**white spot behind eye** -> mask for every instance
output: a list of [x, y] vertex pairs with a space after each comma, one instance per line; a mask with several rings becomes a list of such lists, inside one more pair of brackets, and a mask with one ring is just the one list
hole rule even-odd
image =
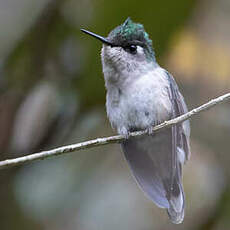
[[138, 46], [137, 47], [137, 53], [139, 54], [143, 54], [144, 53], [143, 48], [144, 47]]

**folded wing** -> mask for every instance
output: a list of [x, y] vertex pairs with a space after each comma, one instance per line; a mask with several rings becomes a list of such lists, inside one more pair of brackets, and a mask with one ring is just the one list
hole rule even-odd
[[[122, 143], [122, 148], [127, 161], [137, 182], [146, 195], [161, 208], [166, 208], [170, 218], [173, 223], [182, 223], [184, 216], [184, 208], [185, 204], [184, 199], [184, 195], [182, 183], [182, 164], [190, 157], [189, 139], [190, 131], [189, 122], [187, 120], [181, 124], [176, 125], [170, 128], [161, 130], [152, 136], [147, 135], [128, 139]], [[168, 90], [169, 96], [172, 102], [173, 109], [172, 114], [172, 118], [176, 117], [186, 112], [187, 108], [182, 95], [181, 95], [175, 82], [168, 72], [165, 72], [171, 85]]]

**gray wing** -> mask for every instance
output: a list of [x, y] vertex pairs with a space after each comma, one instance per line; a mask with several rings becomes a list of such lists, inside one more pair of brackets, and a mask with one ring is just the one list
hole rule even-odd
[[[185, 201], [183, 188], [182, 183], [182, 165], [189, 159], [190, 155], [190, 145], [189, 141], [190, 137], [190, 124], [188, 120], [187, 120], [181, 124], [177, 124], [171, 128], [172, 136], [172, 153], [173, 157], [172, 162], [172, 167], [171, 184], [173, 184], [172, 189], [170, 193], [170, 197], [169, 202], [170, 206], [168, 210], [168, 213], [171, 219], [177, 220], [181, 222], [183, 220], [184, 212]], [[187, 112], [187, 107], [185, 103], [184, 99], [182, 95], [179, 91], [178, 87], [173, 77], [166, 71], [165, 72], [170, 83], [169, 95], [172, 102], [173, 111], [172, 112], [172, 118], [179, 116]], [[180, 192], [176, 192], [178, 186]], [[178, 197], [177, 193], [180, 195]], [[183, 197], [183, 199], [180, 198]]]
[[[184, 216], [184, 194], [182, 184], [182, 164], [190, 156], [189, 143], [189, 135], [190, 131], [188, 121], [168, 129], [164, 129], [152, 136], [147, 135], [128, 139], [121, 144], [127, 161], [137, 182], [146, 195], [161, 208], [167, 208], [170, 219], [174, 223], [181, 223]], [[186, 112], [187, 108], [183, 98], [179, 91], [174, 79], [166, 72], [170, 85], [168, 90], [169, 96], [172, 102], [173, 109], [172, 114], [172, 118], [180, 115]]]
[[[172, 118], [177, 117], [183, 114], [188, 112], [188, 110], [186, 104], [182, 95], [179, 91], [178, 87], [173, 77], [166, 71], [164, 72], [166, 73], [170, 84], [169, 95], [171, 99], [173, 108], [173, 111]], [[189, 159], [191, 154], [190, 149], [190, 123], [188, 119], [181, 124], [178, 124], [176, 127], [177, 129], [173, 131], [177, 131], [177, 149], [178, 147], [183, 151], [184, 155], [181, 156], [184, 158], [184, 163]]]

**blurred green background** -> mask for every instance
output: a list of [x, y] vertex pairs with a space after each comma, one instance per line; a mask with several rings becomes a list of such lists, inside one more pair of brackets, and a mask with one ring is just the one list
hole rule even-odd
[[[114, 134], [106, 117], [105, 106], [105, 91], [100, 59], [101, 43], [79, 32], [81, 27], [105, 36], [116, 26], [120, 24], [129, 16], [135, 21], [142, 23], [152, 39], [159, 64], [168, 70], [174, 75], [190, 109], [228, 91], [230, 84], [230, 4], [229, 0], [188, 0], [166, 1], [146, 0], [139, 1], [71, 0], [0, 0], [0, 160], [17, 157], [37, 151], [98, 137]], [[166, 211], [158, 208], [146, 198], [135, 183], [132, 177], [118, 145], [111, 145], [96, 148], [0, 171], [0, 230], [22, 229], [47, 230], [108, 230], [126, 229], [138, 230], [161, 229], [176, 229], [223, 230], [230, 229], [230, 156], [229, 152], [230, 128], [230, 107], [228, 102], [202, 114], [191, 120], [192, 134], [191, 138], [192, 158], [184, 168], [184, 184], [187, 204], [184, 222], [180, 225], [174, 225], [169, 222]]]

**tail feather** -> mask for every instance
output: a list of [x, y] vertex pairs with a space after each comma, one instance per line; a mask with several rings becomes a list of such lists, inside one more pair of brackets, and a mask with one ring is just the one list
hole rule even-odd
[[179, 195], [177, 196], [172, 195], [170, 199], [169, 200], [169, 205], [170, 205], [168, 209], [167, 210], [170, 220], [175, 224], [179, 224], [183, 221], [184, 217], [184, 209], [185, 207], [184, 194], [182, 185], [181, 184], [179, 188], [180, 190]]
[[[159, 207], [167, 209], [169, 217], [173, 223], [182, 223], [184, 216], [184, 194], [181, 179], [182, 178], [181, 171], [181, 163], [178, 158], [175, 158], [172, 153], [172, 134], [171, 129], [165, 129], [153, 136], [146, 135], [144, 136], [136, 137], [126, 140], [122, 143], [122, 147], [126, 159], [131, 169], [132, 173], [138, 184], [147, 196]], [[173, 168], [172, 165], [176, 162]]]

